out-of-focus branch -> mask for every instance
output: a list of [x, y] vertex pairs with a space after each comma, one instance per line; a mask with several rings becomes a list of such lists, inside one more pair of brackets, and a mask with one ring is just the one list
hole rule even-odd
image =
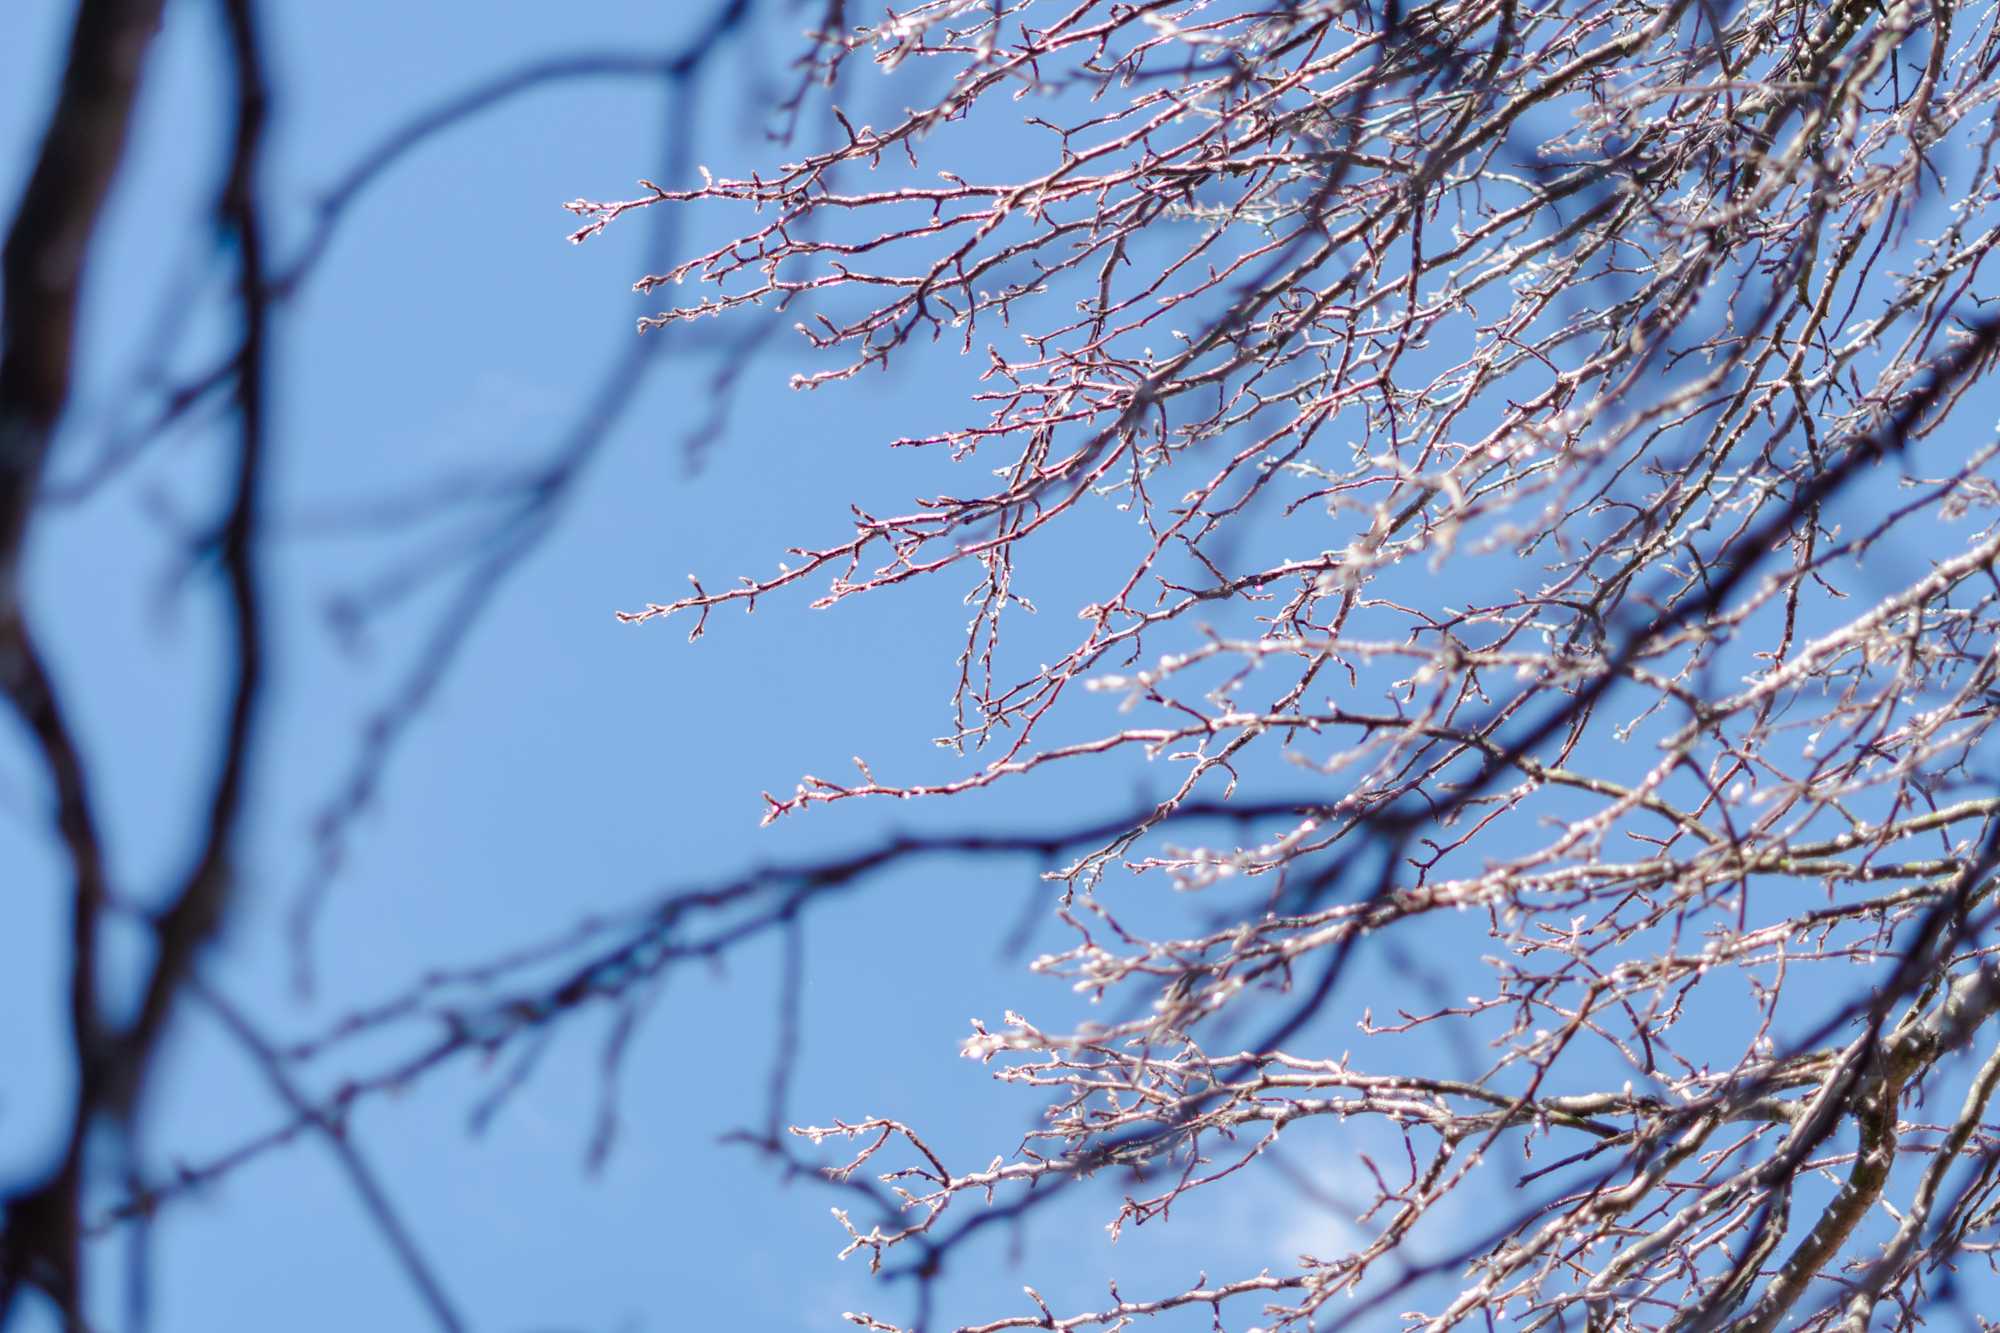
[[[27, 669], [9, 663], [8, 683], [55, 776], [63, 829], [77, 879], [71, 945], [71, 1017], [78, 1086], [65, 1151], [51, 1174], [6, 1198], [5, 1248], [0, 1260], [0, 1320], [22, 1282], [38, 1285], [59, 1305], [71, 1329], [85, 1327], [79, 1209], [87, 1144], [101, 1123], [128, 1132], [169, 1018], [199, 951], [224, 914], [237, 823], [244, 800], [262, 678], [263, 638], [256, 545], [267, 423], [268, 310], [258, 175], [268, 95], [251, 0], [225, 0], [223, 9], [236, 91], [234, 144], [217, 207], [217, 223], [237, 254], [241, 346], [235, 382], [238, 434], [229, 503], [216, 537], [231, 623], [229, 656], [234, 672], [216, 782], [201, 813], [202, 835], [194, 863], [152, 922], [156, 946], [136, 1014], [127, 1023], [102, 1013], [97, 980], [101, 948], [96, 925], [110, 899], [83, 796], [84, 774], [34, 654], [10, 584], [7, 642]], [[41, 454], [17, 475], [28, 505], [66, 393], [74, 304], [88, 228], [117, 156], [145, 42], [158, 18], [156, 6], [142, 14], [86, 3], [79, 18], [77, 47], [108, 46], [72, 60], [62, 105], [69, 104], [73, 84], [96, 133], [68, 146], [89, 208], [60, 209], [55, 254], [8, 250], [8, 358], [21, 354], [17, 380], [5, 380], [7, 421], [26, 421], [36, 432]], [[54, 343], [35, 351], [17, 323], [16, 296], [24, 297], [23, 319], [32, 314], [39, 295]], [[94, 79], [115, 89], [85, 96]], [[76, 136], [51, 132], [51, 143]]]
[[310, 1127], [334, 1155], [373, 1222], [420, 1295], [438, 1328], [455, 1333], [466, 1326], [438, 1277], [338, 1114], [315, 1106], [289, 1075], [282, 1057], [244, 1011], [213, 988], [196, 981], [189, 988], [213, 1012], [233, 1038], [245, 1049], [272, 1089], [302, 1125]]
[[144, 61], [160, 19], [161, 0], [81, 0], [61, 86], [35, 165], [7, 234], [0, 270], [5, 282], [4, 312], [0, 312], [0, 596], [7, 615], [15, 615], [20, 549], [52, 440], [70, 393], [78, 308], [92, 236], [122, 156]]
[[209, 796], [195, 860], [154, 924], [158, 949], [129, 1038], [131, 1067], [128, 1083], [116, 1091], [113, 1106], [127, 1114], [139, 1092], [140, 1077], [203, 944], [221, 922], [230, 888], [236, 829], [244, 802], [264, 672], [264, 633], [258, 555], [263, 480], [269, 446], [270, 305], [266, 282], [267, 244], [260, 197], [260, 161], [269, 99], [253, 0], [222, 0], [236, 89], [235, 138], [229, 171], [218, 205], [218, 220], [239, 253], [238, 306], [241, 325], [236, 399], [238, 435], [228, 508], [217, 536], [230, 616], [230, 660], [233, 672], [216, 782]]
[[19, 582], [22, 550], [36, 495], [72, 386], [78, 308], [92, 236], [123, 154], [144, 61], [160, 19], [160, 0], [81, 0], [61, 84], [29, 181], [7, 232], [0, 273], [6, 289], [0, 315], [0, 684], [40, 751], [55, 791], [57, 827], [71, 870], [68, 1011], [77, 1088], [74, 1127], [60, 1160], [45, 1176], [0, 1197], [0, 1324], [5, 1324], [24, 1283], [46, 1290], [72, 1330], [83, 1327], [80, 1231], [83, 1138], [96, 1112], [113, 1051], [98, 1009], [98, 928], [108, 897], [103, 853], [83, 759], [22, 609]]

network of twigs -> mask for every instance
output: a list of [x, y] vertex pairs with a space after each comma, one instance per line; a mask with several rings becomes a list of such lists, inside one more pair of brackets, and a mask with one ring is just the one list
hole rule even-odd
[[[978, 460], [999, 482], [889, 517], [856, 511], [846, 538], [793, 550], [779, 573], [649, 606], [631, 618], [689, 617], [821, 584], [820, 606], [920, 577], [972, 580], [952, 743], [979, 761], [945, 784], [812, 777], [770, 804], [771, 818], [860, 797], [944, 796], [1126, 749], [1174, 766], [1172, 793], [1051, 872], [1077, 943], [1036, 963], [1093, 996], [1156, 996], [1121, 1020], [1052, 1033], [1015, 1014], [967, 1047], [1050, 1096], [1049, 1120], [1010, 1163], [956, 1171], [893, 1119], [801, 1131], [862, 1141], [852, 1173], [900, 1140], [894, 1220], [852, 1235], [877, 1263], [910, 1245], [922, 1271], [996, 1211], [1028, 1209], [1050, 1178], [1151, 1167], [1113, 1227], [1229, 1177], [1302, 1120], [1383, 1116], [1408, 1139], [1408, 1178], [1378, 1181], [1367, 1244], [1242, 1281], [1068, 1316], [1040, 1308], [978, 1328], [1121, 1326], [1160, 1310], [1260, 1297], [1270, 1329], [1371, 1323], [1419, 1281], [1398, 1246], [1511, 1135], [1567, 1141], [1532, 1178], [1553, 1191], [1420, 1273], [1458, 1285], [1412, 1327], [1754, 1328], [1910, 1325], [1989, 1238], [1996, 1186], [1989, 1058], [1939, 1125], [1910, 1120], [1916, 1090], [2000, 1005], [1987, 931], [1994, 855], [1994, 443], [1961, 412], [2000, 335], [1976, 284], [1994, 235], [1995, 12], [1945, 4], [1443, 3], [1387, 10], [1347, 3], [1011, 4], [940, 0], [819, 40], [814, 68], [832, 80], [863, 51], [888, 70], [944, 66], [949, 90], [885, 127], [837, 120], [833, 146], [769, 171], [575, 205], [583, 240], [633, 208], [751, 207], [751, 229], [640, 284], [677, 302], [645, 325], [788, 312], [819, 361], [794, 387], [828, 386], [943, 342], [979, 365], [982, 420], [905, 444]], [[1359, 951], [1387, 940], [1460, 944], [1462, 911], [1484, 921], [1483, 989], [1379, 1031], [1463, 1025], [1494, 1051], [1486, 1068], [1453, 1080], [1293, 1049]], [[1140, 522], [1138, 557], [1092, 590], [1067, 653], [1011, 676], [1001, 628], [1019, 614], [1016, 552], [1111, 505]], [[1309, 793], [1240, 842], [1160, 842], [1197, 794], [1280, 780]], [[1212, 931], [1151, 940], [1120, 925], [1105, 874], [1117, 866], [1218, 900]], [[1046, 170], [995, 183], [952, 151], [982, 117], [1021, 124]], [[1687, 1015], [1690, 995], [1735, 975], [1728, 1041]], [[1087, 690], [1147, 719], [1078, 741], [1042, 737], [1102, 715]], [[1258, 1012], [1270, 1014], [1250, 1046], [1205, 1041]], [[987, 1206], [949, 1231], [948, 1208]]]

